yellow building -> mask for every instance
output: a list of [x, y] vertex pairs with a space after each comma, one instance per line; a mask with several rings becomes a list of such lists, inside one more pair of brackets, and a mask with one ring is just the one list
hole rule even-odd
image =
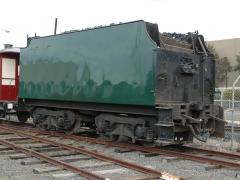
[[[240, 38], [235, 38], [233, 39], [225, 39], [221, 40], [209, 41], [207, 42], [208, 44], [213, 46], [221, 58], [222, 57], [226, 57], [228, 58], [230, 62], [232, 67], [236, 66], [237, 62], [236, 61], [236, 55], [240, 55]], [[231, 72], [229, 73], [228, 74], [227, 86], [230, 87], [231, 87], [235, 79], [237, 78], [239, 74], [236, 72]], [[225, 87], [226, 85], [226, 83], [224, 82], [219, 86]], [[238, 86], [240, 86], [240, 82], [239, 81]]]

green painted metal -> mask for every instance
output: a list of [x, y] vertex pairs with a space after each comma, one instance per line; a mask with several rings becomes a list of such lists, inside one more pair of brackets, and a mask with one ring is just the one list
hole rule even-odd
[[154, 56], [153, 50], [158, 46], [152, 40], [146, 30], [146, 25], [144, 21], [133, 22], [83, 31], [79, 31], [33, 39], [28, 47], [21, 49], [21, 53], [20, 58], [21, 62], [20, 71], [20, 79], [19, 96], [23, 98], [59, 100], [119, 104], [144, 105], [154, 106], [154, 75], [153, 66]]

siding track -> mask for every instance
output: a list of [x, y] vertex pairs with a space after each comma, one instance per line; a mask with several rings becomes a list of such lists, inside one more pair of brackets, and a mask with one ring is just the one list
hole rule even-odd
[[[38, 136], [45, 134], [44, 131], [36, 130], [30, 128], [26, 128], [29, 130], [22, 131], [16, 129], [17, 127], [14, 128], [9, 126], [4, 125], [0, 125], [0, 132], [6, 135], [6, 134], [10, 135], [19, 136], [20, 139], [28, 138], [34, 142], [39, 142], [48, 145], [56, 147], [61, 148], [68, 151], [81, 154], [104, 162], [109, 162], [115, 165], [136, 171], [146, 175], [146, 177], [154, 177], [154, 179], [182, 179], [182, 178], [163, 172], [139, 165], [111, 157], [81, 147], [77, 147], [57, 141], [51, 140], [48, 138]], [[7, 139], [0, 139], [0, 144], [6, 146], [15, 150], [23, 153], [27, 155], [35, 157], [55, 166], [65, 169], [78, 174], [89, 179], [94, 179], [98, 180], [107, 179], [109, 177], [103, 177], [95, 173], [89, 171], [72, 165], [63, 161], [55, 159], [54, 158], [36, 150], [24, 147], [18, 144], [14, 143]], [[67, 136], [61, 133], [60, 134], [63, 138]]]

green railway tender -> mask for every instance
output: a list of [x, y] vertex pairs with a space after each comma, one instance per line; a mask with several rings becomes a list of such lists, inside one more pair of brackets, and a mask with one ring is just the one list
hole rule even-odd
[[197, 33], [179, 34], [159, 33], [157, 24], [138, 21], [78, 31], [72, 31], [45, 37], [36, 37], [28, 39], [28, 47], [21, 49], [20, 57], [19, 100], [19, 112], [31, 115], [36, 126], [53, 130], [81, 132], [84, 127], [94, 130], [99, 134], [112, 138], [126, 137], [133, 142], [139, 141], [147, 143], [181, 143], [192, 140], [193, 136], [204, 142], [209, 135], [223, 136], [223, 132], [222, 108], [213, 105], [215, 57], [206, 48], [203, 37]]

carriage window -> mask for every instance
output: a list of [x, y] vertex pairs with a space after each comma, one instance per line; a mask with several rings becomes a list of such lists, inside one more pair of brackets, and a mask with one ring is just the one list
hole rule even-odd
[[16, 60], [14, 59], [6, 58], [2, 58], [2, 85], [9, 85], [13, 86], [15, 85], [16, 69]]

